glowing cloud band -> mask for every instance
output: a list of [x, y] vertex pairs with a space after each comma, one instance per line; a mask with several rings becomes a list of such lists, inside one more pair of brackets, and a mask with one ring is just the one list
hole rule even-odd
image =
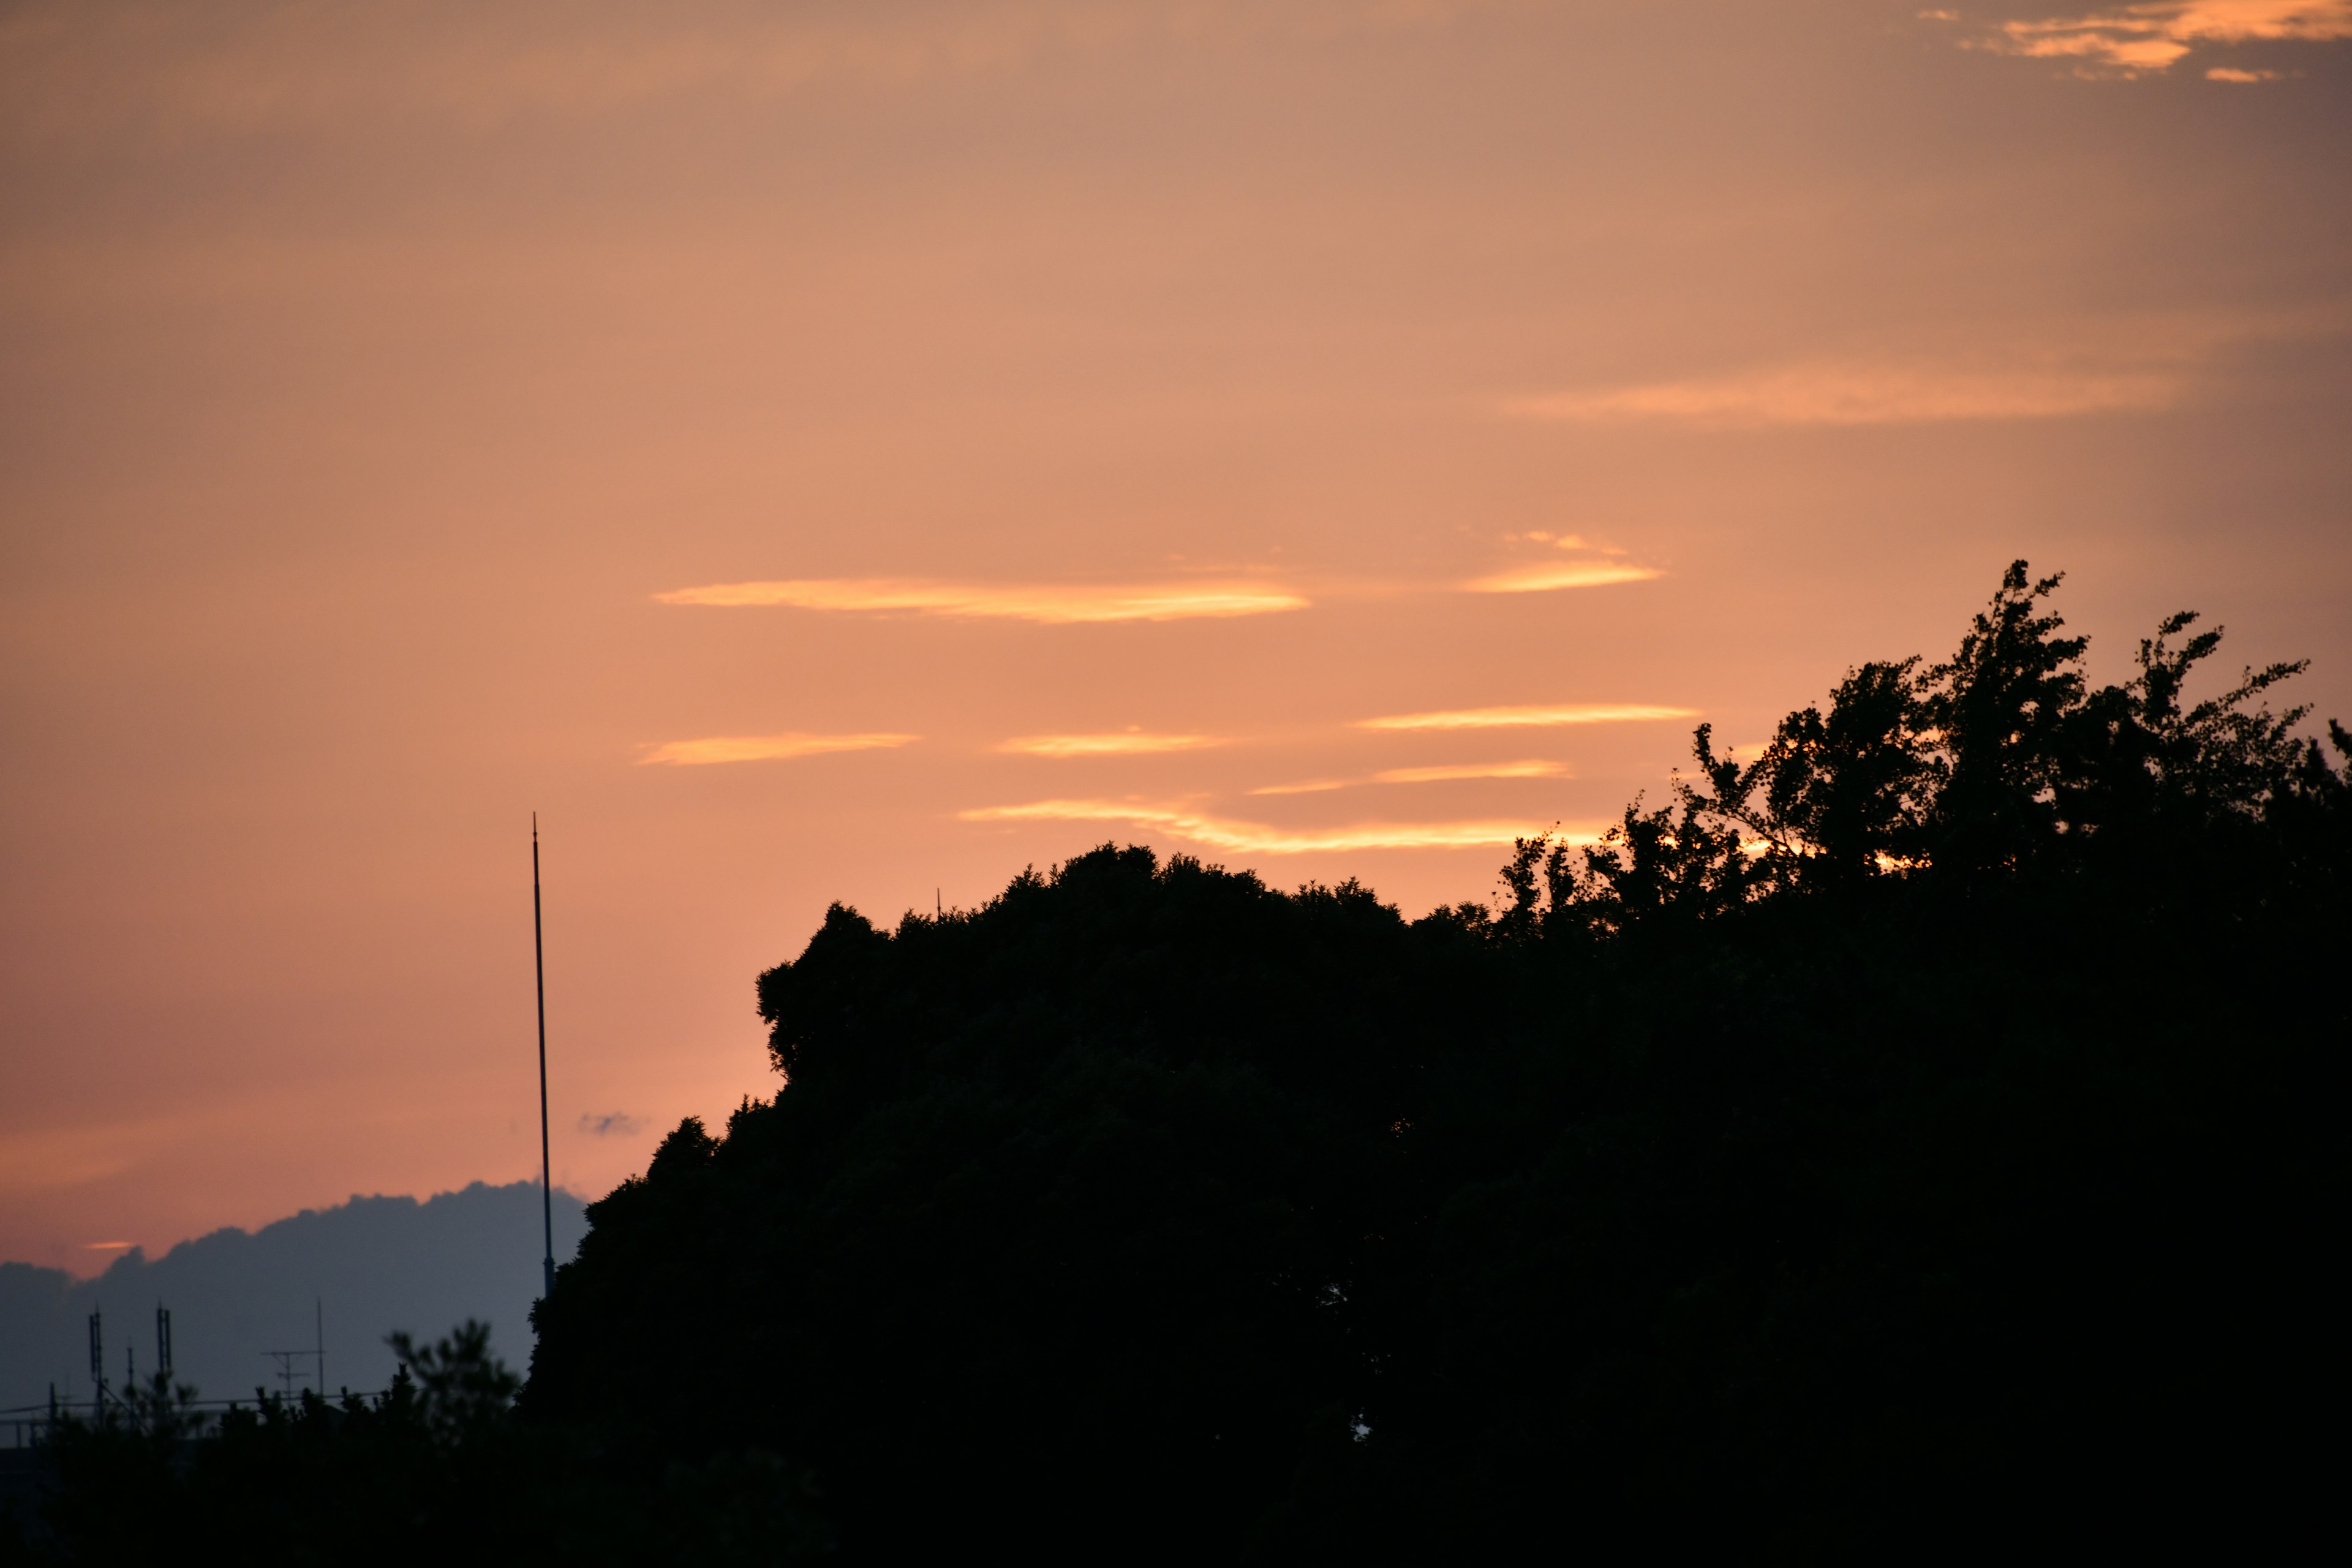
[[994, 749], [1000, 752], [1058, 758], [1160, 753], [1211, 748], [1230, 743], [1221, 737], [1125, 731], [1088, 734], [1020, 736], [1000, 742]]
[[1389, 769], [1360, 779], [1324, 779], [1256, 787], [1246, 792], [1253, 796], [1280, 795], [1326, 792], [1367, 784], [1412, 784], [1449, 781], [1509, 778], [1550, 778], [1573, 776], [1566, 763], [1542, 758], [1509, 762], [1441, 765]]
[[[1052, 800], [963, 811], [959, 819], [976, 822], [1064, 821], [1123, 823], [1137, 826], [1159, 828], [1179, 837], [1232, 852], [1274, 855], [1372, 849], [1493, 847], [1534, 836], [1541, 827], [1523, 822], [1487, 821], [1409, 824], [1370, 823], [1328, 829], [1294, 830], [1221, 818], [1175, 805], [1080, 799]], [[1570, 843], [1598, 843], [1600, 835], [1579, 833], [1565, 837]]]
[[1549, 778], [1571, 776], [1568, 764], [1542, 758], [1499, 763], [1454, 764], [1390, 769], [1373, 774], [1373, 783], [1402, 784], [1465, 780], [1517, 778]]
[[2151, 371], [2098, 374], [2035, 367], [2004, 370], [1844, 364], [1797, 366], [1710, 379], [1640, 385], [1597, 393], [1531, 398], [1507, 405], [1507, 412], [1532, 419], [1588, 423], [1668, 421], [1716, 426], [1861, 426], [2064, 417], [2102, 413], [2147, 412], [2169, 407], [2182, 397], [2187, 384], [2180, 374]]
[[1354, 728], [1398, 731], [1550, 727], [1608, 722], [1640, 721], [1698, 717], [1697, 710], [1675, 707], [1628, 704], [1584, 704], [1577, 705], [1498, 707], [1385, 716], [1354, 721]]
[[1261, 584], [1204, 583], [1118, 586], [1044, 584], [1003, 586], [892, 579], [757, 581], [692, 587], [655, 595], [660, 604], [726, 607], [778, 606], [851, 613], [907, 613], [969, 618], [1003, 618], [1053, 624], [1234, 617], [1306, 608], [1310, 601], [1287, 590]]
[[1604, 585], [1654, 580], [1665, 574], [1657, 569], [1612, 562], [1580, 563], [1546, 563], [1507, 570], [1462, 584], [1465, 591], [1482, 593], [1527, 593]]
[[900, 747], [920, 739], [914, 734], [881, 733], [827, 735], [790, 733], [761, 737], [718, 737], [669, 742], [656, 747], [638, 760], [641, 764], [697, 765], [785, 759], [835, 752]]

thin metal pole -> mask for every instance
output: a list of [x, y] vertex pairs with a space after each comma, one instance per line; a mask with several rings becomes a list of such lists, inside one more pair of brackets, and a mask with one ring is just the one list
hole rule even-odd
[[544, 1297], [551, 1297], [553, 1279], [551, 1211], [551, 1163], [550, 1154], [544, 994], [543, 947], [541, 909], [539, 840], [534, 812], [532, 817], [532, 853], [535, 973], [537, 984], [539, 1072], [541, 1104], [543, 1229], [545, 1247], [543, 1260]]

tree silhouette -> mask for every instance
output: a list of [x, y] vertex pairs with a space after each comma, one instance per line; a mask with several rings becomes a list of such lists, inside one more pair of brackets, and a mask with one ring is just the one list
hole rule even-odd
[[[531, 1374], [517, 1396], [477, 1324], [418, 1348], [381, 1402], [264, 1402], [196, 1454], [98, 1433], [66, 1453], [58, 1534], [86, 1559], [192, 1529], [240, 1530], [286, 1560], [401, 1558], [449, 1550], [585, 1561], [788, 1561], [828, 1551], [872, 1563], [981, 1554], [1176, 1560], [1516, 1561], [1559, 1554], [1975, 1555], [2016, 1545], [2286, 1555], [2315, 1544], [2333, 1495], [2334, 1237], [2347, 1173], [2338, 1110], [2352, 847], [2352, 736], [2267, 705], [2291, 664], [2194, 696], [2221, 636], [2176, 615], [2142, 644], [2131, 679], [2094, 689], [2044, 579], [2015, 563], [1949, 659], [1862, 663], [1751, 757], [1719, 757], [1705, 725], [1664, 805], [1634, 801], [1598, 847], [1522, 839], [1500, 872], [1497, 899], [1408, 920], [1357, 883], [1277, 891], [1254, 876], [1113, 844], [1014, 879], [983, 908], [875, 922], [842, 905], [756, 988], [781, 1088], [712, 1128], [691, 1117], [591, 1213], [592, 1232], [538, 1310]], [[147, 1507], [98, 1507], [100, 1451]]]

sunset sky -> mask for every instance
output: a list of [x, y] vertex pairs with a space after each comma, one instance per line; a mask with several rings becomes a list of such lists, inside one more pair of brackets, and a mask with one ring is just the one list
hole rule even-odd
[[1822, 0], [1090, 0], [723, 4], [29, 3], [0, 14], [0, 592], [5, 594], [0, 1257], [92, 1272], [120, 1252], [343, 1200], [536, 1174], [529, 823], [543, 830], [555, 1179], [592, 1195], [642, 1165], [666, 1126], [773, 1091], [751, 987], [840, 899], [877, 918], [985, 900], [1011, 877], [1114, 837], [1255, 869], [1276, 886], [1359, 877], [1407, 911], [1486, 896], [1514, 833], [1595, 830], [1685, 756], [1694, 723], [1749, 744], [1862, 658], [1947, 652], [2012, 557], [2070, 574], [2059, 604], [2111, 679], [2159, 616], [2195, 607], [2231, 629], [2225, 664], [2310, 657], [2297, 697], [2352, 720], [2352, 0], [2184, 0], [2095, 11]]

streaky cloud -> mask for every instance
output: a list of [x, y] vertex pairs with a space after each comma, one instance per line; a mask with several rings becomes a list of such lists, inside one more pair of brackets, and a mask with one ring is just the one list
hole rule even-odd
[[1274, 796], [1328, 792], [1351, 787], [1363, 781], [1355, 779], [1317, 779], [1252, 788], [1244, 793], [1254, 796]]
[[1408, 784], [1465, 780], [1526, 778], [1557, 778], [1572, 776], [1565, 763], [1544, 759], [1526, 759], [1497, 763], [1450, 764], [1388, 769], [1371, 775], [1373, 782], [1384, 784]]
[[[1094, 799], [1058, 799], [962, 811], [958, 817], [971, 822], [1115, 822], [1160, 829], [1181, 838], [1231, 852], [1277, 855], [1349, 850], [1486, 847], [1506, 845], [1540, 831], [1540, 826], [1526, 822], [1473, 821], [1426, 823], [1365, 823], [1330, 828], [1295, 830], [1215, 816], [1182, 805]], [[1567, 843], [1599, 843], [1598, 832], [1569, 834]]]
[[1393, 768], [1359, 778], [1311, 780], [1255, 787], [1245, 792], [1251, 795], [1282, 795], [1328, 792], [1369, 784], [1411, 784], [1460, 780], [1574, 776], [1566, 763], [1543, 758], [1507, 762]]
[[1788, 366], [1717, 377], [1643, 384], [1601, 391], [1526, 398], [1507, 405], [1507, 411], [1523, 418], [1575, 423], [1668, 422], [1706, 426], [1861, 426], [2055, 418], [2105, 413], [2152, 412], [2174, 405], [2186, 392], [2186, 378], [2174, 371], [2085, 372], [2043, 367], [1993, 369], [1860, 363], [1826, 363]]
[[948, 583], [924, 579], [817, 579], [750, 582], [689, 587], [655, 595], [656, 602], [670, 605], [729, 607], [777, 606], [848, 613], [908, 613], [953, 617], [1013, 619], [1055, 624], [1234, 617], [1306, 608], [1310, 601], [1286, 589], [1261, 583], [1208, 582], [1129, 585], [1047, 584], [1000, 585]]
[[1605, 585], [1652, 580], [1665, 575], [1662, 570], [1619, 562], [1558, 562], [1536, 563], [1510, 569], [1463, 584], [1464, 591], [1480, 593], [1527, 593]]
[[1160, 753], [1212, 748], [1231, 743], [1223, 737], [1186, 734], [1164, 734], [1130, 731], [1111, 732], [1013, 737], [996, 744], [999, 752], [1058, 758]]
[[1353, 721], [1355, 728], [1391, 731], [1445, 730], [1547, 727], [1691, 718], [1697, 717], [1697, 710], [1680, 707], [1638, 704], [1570, 704], [1505, 706], [1383, 716]]
[[640, 764], [698, 765], [786, 759], [835, 752], [901, 747], [920, 739], [919, 735], [899, 733], [819, 734], [788, 733], [775, 735], [718, 737], [668, 742], [654, 748], [639, 760]]

